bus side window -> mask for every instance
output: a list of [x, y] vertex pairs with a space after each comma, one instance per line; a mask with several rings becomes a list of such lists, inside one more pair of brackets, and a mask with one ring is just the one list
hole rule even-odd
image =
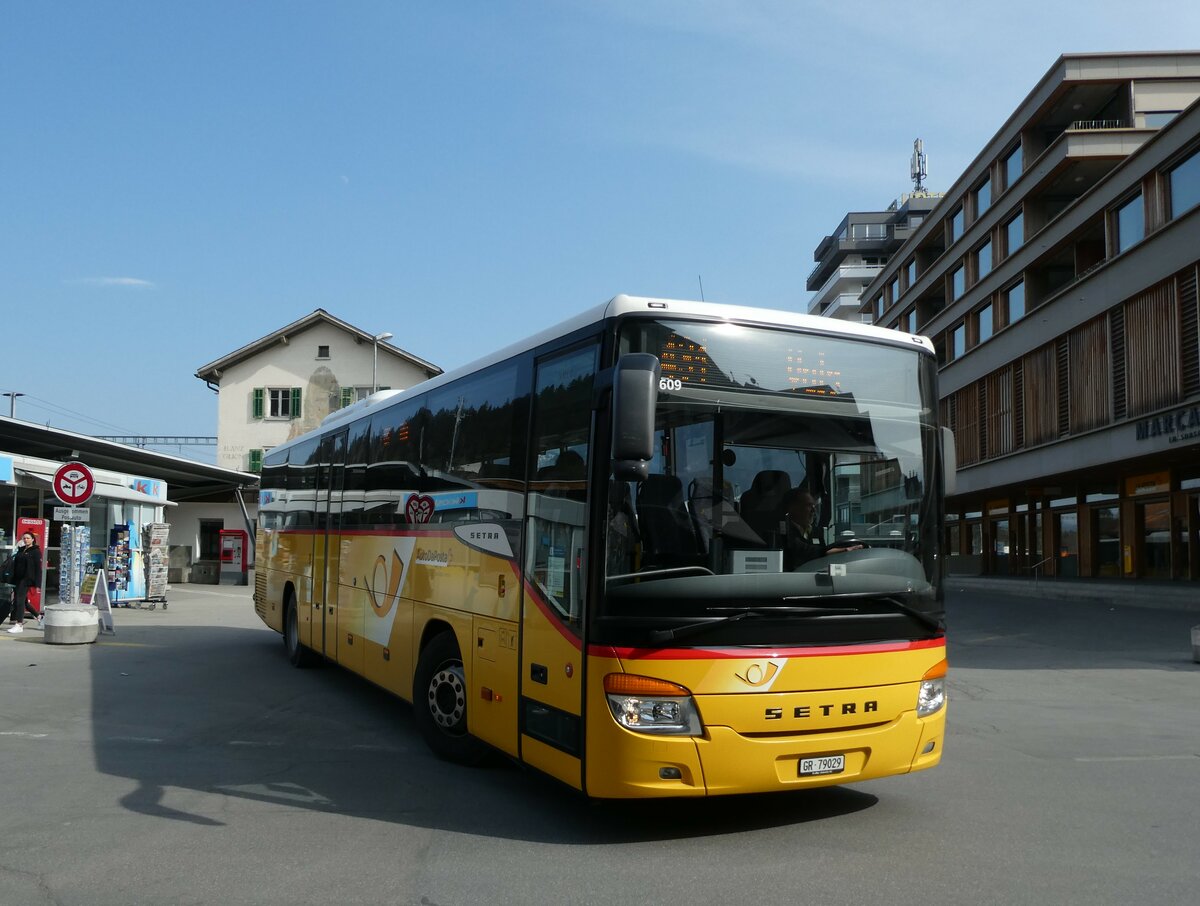
[[538, 363], [536, 376], [528, 506], [525, 565], [526, 573], [546, 597], [548, 603], [569, 623], [576, 624], [582, 617], [588, 462], [590, 457], [591, 401], [599, 347], [593, 344]]

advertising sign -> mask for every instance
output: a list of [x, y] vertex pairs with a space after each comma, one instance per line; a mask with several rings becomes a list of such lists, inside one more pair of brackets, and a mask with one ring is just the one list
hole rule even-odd
[[30, 588], [28, 594], [28, 601], [32, 608], [40, 612], [42, 608], [42, 601], [46, 570], [46, 553], [48, 545], [49, 521], [41, 518], [27, 517], [21, 517], [17, 519], [16, 536], [17, 542], [25, 532], [30, 532], [35, 538], [41, 552], [42, 562], [42, 583], [36, 588]]

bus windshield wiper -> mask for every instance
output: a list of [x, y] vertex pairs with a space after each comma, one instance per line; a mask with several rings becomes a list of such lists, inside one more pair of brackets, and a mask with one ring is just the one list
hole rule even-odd
[[[916, 609], [903, 602], [900, 598], [892, 595], [845, 595], [838, 596], [833, 600], [843, 600], [847, 598], [884, 604], [899, 613], [906, 615], [930, 630], [937, 632], [944, 632], [945, 624], [943, 620], [937, 619], [922, 611]], [[794, 598], [787, 598], [784, 600], [797, 600]]]
[[922, 625], [936, 632], [944, 632], [945, 628], [944, 620], [936, 619], [924, 612], [911, 607], [895, 596], [882, 595], [871, 599], [889, 605], [897, 611], [910, 617]]
[[856, 607], [838, 608], [821, 605], [748, 608], [707, 608], [708, 612], [717, 613], [732, 611], [728, 615], [671, 628], [652, 631], [649, 636], [651, 642], [661, 643], [684, 637], [698, 634], [734, 622], [753, 617], [769, 617], [783, 615], [793, 616], [798, 615], [815, 618], [834, 615], [840, 615], [860, 612]]

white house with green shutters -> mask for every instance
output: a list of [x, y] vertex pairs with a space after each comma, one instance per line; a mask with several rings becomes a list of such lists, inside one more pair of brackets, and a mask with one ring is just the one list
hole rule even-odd
[[218, 393], [217, 466], [254, 473], [260, 469], [263, 452], [317, 426], [328, 414], [370, 394], [373, 389], [404, 389], [441, 373], [441, 369], [393, 344], [391, 333], [372, 334], [318, 309], [308, 315], [199, 368], [194, 375]]

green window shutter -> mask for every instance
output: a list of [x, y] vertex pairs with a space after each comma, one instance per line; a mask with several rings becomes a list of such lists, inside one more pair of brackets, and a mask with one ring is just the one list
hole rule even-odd
[[251, 449], [249, 452], [249, 471], [257, 473], [262, 471], [263, 449]]
[[264, 410], [265, 388], [253, 388], [252, 417], [256, 419], [262, 419], [264, 416]]
[[289, 414], [290, 419], [300, 418], [301, 414], [301, 388], [294, 386], [291, 390], [291, 402]]
[[354, 395], [354, 389], [350, 387], [343, 387], [340, 392], [341, 394], [341, 407], [344, 408], [352, 404]]

